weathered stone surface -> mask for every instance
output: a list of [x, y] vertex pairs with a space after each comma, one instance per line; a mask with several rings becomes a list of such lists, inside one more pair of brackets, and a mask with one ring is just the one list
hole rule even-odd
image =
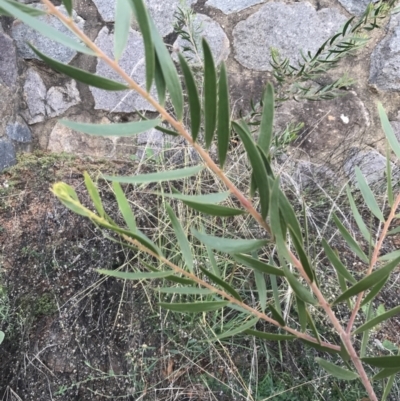
[[13, 102], [14, 100], [11, 90], [0, 81], [0, 138], [5, 135], [6, 127], [10, 120], [13, 114], [14, 110]]
[[[201, 41], [203, 36], [206, 38], [213, 54], [216, 64], [218, 64], [227, 59], [230, 53], [230, 41], [220, 25], [209, 17], [202, 14], [197, 14], [193, 22], [195, 30], [198, 30], [196, 45], [197, 50], [194, 49], [191, 43], [179, 37], [173, 44], [173, 51], [178, 52], [183, 50], [183, 48], [188, 48], [192, 49], [184, 52], [184, 54], [191, 64], [196, 65], [202, 65], [203, 61], [203, 55]], [[174, 59], [177, 60], [177, 57], [174, 53]]]
[[6, 85], [10, 87], [14, 87], [17, 82], [18, 70], [17, 66], [16, 49], [14, 45], [13, 41], [9, 36], [4, 33], [0, 32], [0, 80]]
[[[188, 7], [196, 2], [197, 0], [175, 0], [144, 0], [150, 14], [154, 21], [156, 26], [163, 37], [169, 34], [173, 31], [174, 18], [174, 14], [177, 10], [179, 6], [186, 6]], [[104, 21], [109, 22], [114, 22], [115, 18], [115, 0], [93, 0], [98, 10]]]
[[[38, 49], [47, 55], [58, 60], [59, 62], [69, 63], [76, 54], [76, 51], [51, 40], [24, 24], [18, 21], [14, 21], [12, 28], [12, 36], [16, 42], [18, 50], [18, 54], [22, 57], [27, 59], [38, 58], [34, 52], [29, 47], [27, 42], [34, 44]], [[59, 20], [54, 17], [45, 16], [37, 17], [40, 22], [45, 23], [58, 30], [64, 34], [72, 38], [76, 37]], [[73, 17], [74, 21], [80, 29], [84, 29], [85, 21], [74, 12]], [[67, 15], [64, 6], [56, 7]], [[43, 9], [43, 5], [34, 5], [34, 7]]]
[[228, 0], [209, 0], [204, 4], [207, 6], [219, 9], [225, 14], [229, 14], [240, 11], [247, 8], [252, 6], [258, 4], [265, 2], [267, 0], [234, 0], [236, 1]]
[[[103, 137], [93, 136], [81, 133], [70, 129], [59, 123], [57, 123], [51, 133], [49, 139], [48, 146], [48, 150], [59, 153], [64, 152], [74, 154], [80, 156], [87, 156], [109, 158], [123, 158], [136, 152], [135, 138]], [[102, 123], [107, 124], [111, 122], [105, 117], [100, 121], [95, 121], [89, 116], [85, 114], [73, 119], [77, 121], [88, 123]]]
[[400, 91], [400, 14], [395, 14], [391, 19], [388, 33], [384, 39], [380, 42], [373, 52], [371, 57], [370, 72], [370, 83], [374, 84], [380, 89], [387, 91]]
[[24, 143], [28, 143], [32, 141], [32, 133], [30, 129], [23, 119], [22, 118], [18, 116], [16, 120], [14, 122], [7, 124], [6, 131], [7, 136], [12, 140], [17, 142]]
[[293, 122], [304, 122], [304, 128], [295, 144], [308, 154], [313, 162], [338, 166], [347, 157], [346, 154], [354, 144], [362, 142], [364, 133], [370, 124], [369, 114], [364, 105], [354, 92], [349, 92], [346, 96], [340, 97], [330, 101], [319, 102], [307, 101], [297, 102], [293, 100], [285, 102], [276, 110], [275, 130], [279, 131], [283, 131], [288, 123]]
[[324, 8], [317, 12], [309, 2], [289, 4], [277, 2], [264, 5], [247, 19], [238, 23], [233, 31], [235, 58], [244, 66], [248, 68], [263, 71], [272, 71], [270, 64], [270, 47], [278, 48], [282, 57], [288, 57], [294, 64], [301, 59], [300, 51], [315, 53], [324, 41], [336, 32], [346, 20], [345, 16], [339, 13], [336, 9]]
[[[111, 92], [91, 87], [90, 89], [94, 97], [95, 103], [95, 108], [115, 112], [131, 112], [136, 109], [141, 110], [155, 110], [134, 91], [127, 91]], [[138, 32], [131, 29], [128, 40], [128, 47], [124, 52], [119, 62], [120, 66], [132, 76], [139, 84], [143, 85], [145, 81], [145, 74], [144, 51], [142, 37]], [[106, 26], [100, 32], [95, 42], [107, 55], [113, 58], [114, 36]], [[96, 73], [111, 79], [122, 82], [120, 77], [104, 63], [100, 59], [97, 63]]]
[[327, 166], [310, 162], [311, 161], [301, 160], [299, 161], [289, 162], [289, 164], [285, 164], [285, 173], [288, 169], [290, 171], [287, 177], [284, 173], [282, 176], [282, 180], [287, 182], [288, 186], [297, 185], [301, 190], [318, 185], [325, 188], [328, 185], [338, 185], [337, 174]]
[[7, 139], [2, 138], [4, 139], [0, 139], [0, 171], [11, 166], [16, 164], [17, 160], [16, 159], [16, 155], [13, 144]]
[[369, 185], [378, 184], [385, 185], [386, 161], [385, 157], [375, 150], [361, 150], [357, 148], [353, 148], [350, 153], [344, 164], [344, 170], [346, 174], [353, 183], [356, 183], [355, 174], [355, 168], [357, 165], [360, 169]]
[[24, 88], [24, 93], [28, 109], [26, 117], [29, 124], [33, 124], [44, 121], [47, 118], [55, 117], [62, 114], [71, 107], [79, 103], [80, 99], [79, 92], [76, 86], [76, 82], [72, 80], [66, 83], [65, 87], [52, 87], [47, 91], [46, 87], [38, 72], [31, 67], [27, 72]]
[[345, 7], [347, 11], [358, 16], [359, 16], [364, 13], [367, 7], [371, 2], [376, 3], [380, 0], [339, 0], [343, 7]]
[[46, 106], [45, 104], [46, 112], [48, 117], [54, 117], [60, 115], [72, 106], [77, 105], [81, 101], [78, 89], [77, 89], [75, 81], [70, 81], [63, 87], [59, 86], [50, 88], [46, 96]]
[[26, 80], [24, 86], [24, 94], [26, 102], [28, 107], [27, 120], [29, 124], [32, 124], [40, 122], [44, 120], [46, 113], [45, 106], [46, 92], [46, 88], [42, 79], [36, 70], [30, 67], [26, 74]]

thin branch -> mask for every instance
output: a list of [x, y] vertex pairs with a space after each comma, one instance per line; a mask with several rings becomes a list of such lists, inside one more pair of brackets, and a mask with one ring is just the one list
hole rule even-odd
[[[366, 273], [365, 277], [369, 276], [372, 272], [373, 269], [377, 262], [383, 243], [384, 239], [385, 239], [391, 223], [395, 217], [396, 211], [400, 204], [400, 193], [396, 199], [392, 207], [389, 215], [385, 223], [379, 239], [376, 244], [374, 250], [367, 273]], [[351, 331], [357, 314], [360, 308], [361, 302], [365, 292], [362, 292], [358, 294], [356, 302], [350, 318], [348, 324], [346, 332], [349, 334]]]
[[252, 203], [233, 183], [224, 173], [212, 159], [207, 151], [203, 147], [193, 140], [191, 136], [180, 121], [175, 119], [144, 89], [123, 70], [119, 65], [117, 61], [113, 60], [109, 57], [83, 33], [70, 17], [66, 16], [62, 13], [48, 0], [41, 0], [48, 7], [49, 13], [55, 16], [59, 19], [79, 38], [92, 50], [99, 59], [101, 59], [123, 78], [131, 89], [135, 91], [140, 95], [157, 110], [164, 120], [168, 122], [198, 153], [201, 156], [208, 168], [210, 168], [227, 187], [234, 196], [238, 199], [241, 204], [268, 233], [272, 235], [270, 227], [254, 207]]

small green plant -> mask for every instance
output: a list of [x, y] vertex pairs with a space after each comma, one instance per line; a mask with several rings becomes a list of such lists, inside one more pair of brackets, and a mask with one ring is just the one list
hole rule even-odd
[[[135, 135], [167, 123], [172, 129], [163, 129], [165, 133], [183, 138], [202, 158], [203, 163], [170, 170], [125, 177], [103, 175], [104, 179], [112, 183], [119, 210], [125, 222], [123, 226], [118, 225], [105, 211], [98, 190], [89, 175], [85, 173], [85, 184], [93, 203], [93, 210], [82, 205], [74, 189], [65, 183], [56, 183], [51, 190], [65, 206], [116, 236], [128, 246], [136, 250], [140, 260], [137, 271], [117, 270], [99, 270], [100, 274], [125, 280], [152, 280], [159, 284], [156, 290], [160, 295], [159, 306], [167, 311], [186, 314], [202, 314], [214, 331], [214, 341], [224, 341], [233, 336], [246, 335], [270, 342], [298, 340], [319, 352], [314, 361], [330, 375], [340, 380], [361, 382], [370, 401], [386, 400], [392, 388], [396, 374], [400, 371], [400, 357], [396, 351], [378, 356], [368, 355], [369, 334], [388, 319], [400, 312], [400, 305], [387, 311], [374, 305], [374, 301], [400, 262], [399, 250], [382, 256], [382, 248], [392, 223], [399, 218], [400, 195], [393, 192], [391, 165], [388, 157], [386, 193], [389, 211], [380, 206], [360, 169], [356, 169], [357, 186], [366, 206], [379, 228], [377, 237], [373, 236], [372, 223], [364, 221], [349, 188], [347, 192], [354, 219], [363, 239], [352, 235], [338, 216], [332, 214], [332, 220], [347, 247], [364, 269], [359, 272], [353, 272], [325, 238], [314, 245], [336, 272], [334, 291], [325, 291], [326, 273], [308, 251], [308, 226], [302, 226], [271, 165], [274, 144], [273, 123], [275, 105], [274, 88], [269, 83], [263, 95], [257, 141], [253, 136], [247, 121], [231, 119], [227, 72], [223, 62], [217, 70], [207, 41], [201, 41], [204, 58], [202, 97], [191, 69], [183, 55], [178, 55], [188, 101], [190, 127], [184, 124], [184, 96], [178, 72], [142, 0], [119, 0], [116, 21], [115, 59], [108, 57], [76, 26], [72, 18], [64, 15], [48, 0], [43, 0], [47, 13], [59, 19], [76, 35], [80, 42], [74, 41], [35, 19], [37, 10], [10, 0], [0, 0], [0, 9], [64, 45], [101, 59], [124, 80], [123, 84], [53, 60], [30, 45], [34, 52], [51, 67], [83, 83], [107, 90], [136, 90], [159, 114], [159, 118], [130, 123], [99, 125], [62, 121], [67, 127], [93, 135]], [[121, 183], [136, 188], [148, 183], [153, 183], [153, 195], [163, 196], [165, 213], [175, 238], [174, 244], [159, 246], [139, 228]], [[325, 70], [318, 58], [327, 51], [326, 61], [336, 63], [335, 52], [339, 45], [357, 49], [364, 39], [355, 37], [358, 31], [350, 27], [351, 20], [345, 28], [320, 49], [318, 56], [307, 56], [301, 73], [285, 63], [279, 66], [282, 76], [311, 78]], [[143, 35], [146, 64], [146, 85], [144, 89], [121, 69], [117, 61], [125, 47], [132, 12]], [[245, 149], [251, 171], [250, 184], [246, 195], [234, 182], [234, 177], [224, 170], [233, 130]], [[226, 187], [225, 191], [207, 193], [181, 193], [174, 185], [167, 191], [161, 183], [189, 181], [207, 169]], [[183, 204], [199, 216], [210, 215], [218, 219], [220, 225], [212, 230], [194, 220], [190, 232], [186, 233], [179, 218], [179, 204]], [[259, 226], [255, 239], [222, 230], [225, 221], [234, 220], [245, 215], [248, 227]], [[380, 118], [389, 144], [396, 157], [400, 159], [400, 145], [395, 136], [383, 108], [379, 105]], [[386, 3], [381, 2], [368, 8], [364, 23], [372, 28]], [[284, 311], [277, 287], [279, 281], [294, 297], [295, 305]], [[330, 331], [322, 330], [316, 322], [315, 316], [323, 316], [325, 326], [330, 324]], [[248, 272], [246, 286], [236, 284], [244, 282], [237, 274], [238, 270]], [[64, 0], [63, 4], [71, 15], [72, 0]], [[154, 82], [159, 100], [149, 94]], [[214, 144], [217, 150], [218, 162], [212, 156], [210, 150]], [[272, 291], [266, 289], [266, 278], [270, 280]], [[379, 385], [383, 381], [384, 390], [378, 394]], [[224, 273], [218, 261], [222, 258], [224, 262]], [[199, 256], [199, 251], [208, 257], [206, 261]], [[225, 203], [234, 198], [234, 207]], [[366, 316], [360, 312], [365, 305]], [[347, 37], [348, 28], [353, 36]]]

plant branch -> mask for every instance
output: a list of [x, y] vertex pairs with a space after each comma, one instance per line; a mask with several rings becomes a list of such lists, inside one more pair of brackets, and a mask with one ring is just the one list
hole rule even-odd
[[284, 330], [300, 339], [303, 339], [336, 351], [340, 351], [342, 347], [325, 342], [319, 343], [317, 339], [307, 334], [298, 331], [287, 326], [282, 326], [275, 320], [265, 314], [237, 299], [224, 291], [217, 288], [201, 279], [196, 275], [185, 270], [174, 264], [164, 257], [157, 254], [147, 248], [137, 241], [125, 235], [122, 235], [123, 239], [133, 245], [133, 246], [155, 258], [167, 265], [177, 273], [179, 273], [190, 279], [203, 287], [212, 291], [212, 292], [221, 296], [230, 302], [246, 310], [253, 315], [279, 328]]
[[[385, 223], [381, 233], [380, 237], [375, 246], [373, 254], [371, 258], [370, 264], [365, 277], [369, 276], [372, 272], [373, 269], [377, 262], [384, 239], [385, 239], [391, 223], [395, 216], [397, 209], [400, 204], [400, 193], [396, 199], [392, 207], [389, 215]], [[356, 303], [353, 310], [350, 318], [348, 324], [346, 332], [349, 334], [351, 331], [357, 314], [360, 308], [361, 302], [365, 292], [361, 292], [357, 297]]]
[[209, 169], [211, 169], [226, 186], [248, 212], [271, 236], [272, 234], [271, 229], [267, 223], [257, 211], [254, 207], [252, 203], [234, 184], [225, 174], [212, 159], [207, 151], [203, 147], [193, 140], [191, 136], [180, 121], [175, 119], [144, 89], [123, 70], [116, 61], [107, 56], [104, 52], [85, 35], [74, 22], [72, 18], [66, 16], [62, 13], [48, 0], [41, 0], [47, 6], [49, 13], [55, 16], [59, 19], [79, 38], [92, 50], [93, 50], [98, 58], [103, 60], [108, 65], [126, 81], [130, 88], [135, 91], [154, 107], [161, 116], [163, 120], [167, 121], [198, 153], [202, 158]]

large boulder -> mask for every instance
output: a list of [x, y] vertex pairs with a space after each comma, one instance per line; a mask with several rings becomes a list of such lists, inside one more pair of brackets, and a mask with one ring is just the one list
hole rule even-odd
[[239, 22], [233, 30], [233, 42], [235, 53], [235, 58], [244, 66], [250, 69], [262, 71], [272, 71], [270, 51], [271, 47], [278, 49], [282, 58], [289, 58], [291, 62], [295, 64], [301, 59], [300, 51], [315, 53], [328, 38], [337, 32], [346, 21], [346, 17], [336, 9], [330, 8], [324, 8], [318, 11], [308, 2], [289, 4], [276, 2], [266, 4], [244, 21]]

